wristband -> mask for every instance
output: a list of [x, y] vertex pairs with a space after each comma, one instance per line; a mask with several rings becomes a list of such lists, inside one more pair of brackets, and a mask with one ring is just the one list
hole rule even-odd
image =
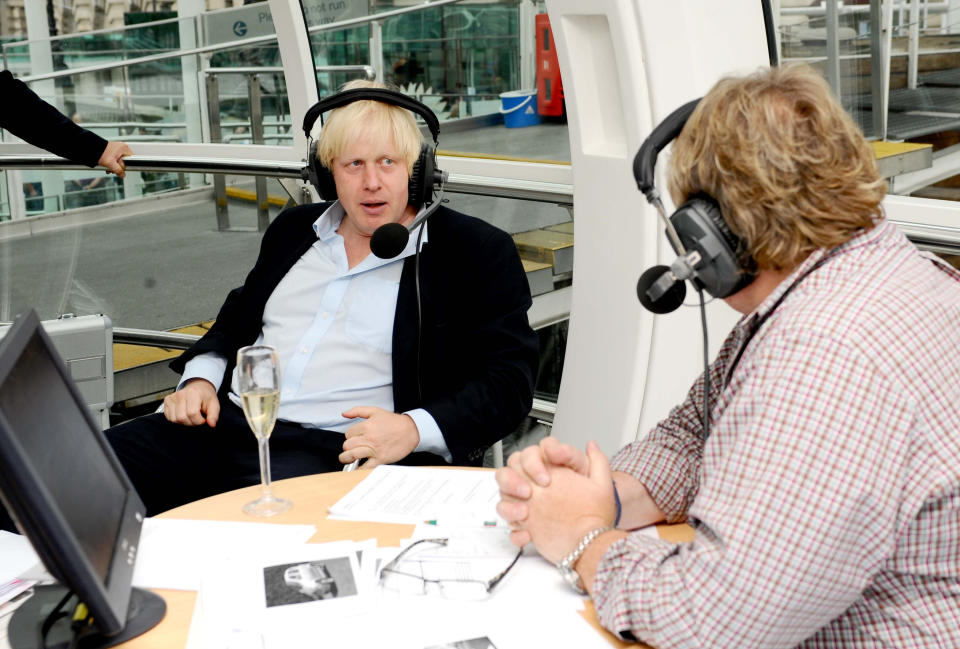
[[613, 487], [616, 509], [616, 514], [614, 523], [614, 527], [618, 526], [621, 518], [622, 512], [622, 505], [617, 488], [615, 480], [613, 482]]

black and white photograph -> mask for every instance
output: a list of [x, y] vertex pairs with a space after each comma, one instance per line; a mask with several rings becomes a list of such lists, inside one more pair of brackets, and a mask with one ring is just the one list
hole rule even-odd
[[353, 571], [348, 556], [319, 560], [263, 567], [263, 581], [266, 604], [267, 608], [341, 598], [357, 595], [358, 591]]
[[496, 647], [488, 637], [485, 636], [467, 639], [425, 647], [424, 649], [496, 649]]

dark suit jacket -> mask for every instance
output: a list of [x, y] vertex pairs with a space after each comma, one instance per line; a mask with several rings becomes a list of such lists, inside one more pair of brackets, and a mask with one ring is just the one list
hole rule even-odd
[[[420, 286], [423, 323], [418, 333], [415, 257], [405, 259], [401, 277], [393, 330], [393, 388], [396, 413], [422, 407], [435, 419], [456, 464], [479, 465], [485, 449], [514, 430], [529, 412], [538, 363], [538, 338], [529, 326], [526, 313], [531, 303], [528, 283], [513, 241], [507, 234], [481, 220], [441, 207], [429, 218], [429, 238], [420, 255]], [[265, 232], [257, 262], [241, 287], [231, 292], [208, 333], [170, 365], [181, 374], [187, 360], [207, 351], [216, 351], [229, 359], [220, 398], [228, 391], [236, 353], [241, 346], [252, 344], [260, 333], [265, 303], [281, 279], [316, 240], [312, 225], [330, 203], [295, 207], [280, 214]]]
[[77, 125], [54, 107], [40, 98], [22, 82], [14, 78], [8, 70], [2, 70], [0, 76], [0, 126], [35, 146], [39, 147], [75, 162], [91, 167], [96, 166], [107, 145], [105, 139]]

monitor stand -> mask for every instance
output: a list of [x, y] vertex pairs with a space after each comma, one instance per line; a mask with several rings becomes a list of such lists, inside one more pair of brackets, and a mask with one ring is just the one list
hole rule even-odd
[[[72, 611], [78, 601], [73, 597], [63, 609], [68, 614], [57, 621], [47, 633], [45, 645], [40, 639], [41, 626], [46, 618], [67, 592], [66, 588], [60, 585], [34, 586], [34, 594], [15, 611], [11, 617], [8, 629], [8, 640], [12, 649], [35, 649], [42, 646], [52, 649], [67, 649], [74, 635], [71, 629]], [[156, 625], [165, 616], [166, 604], [161, 597], [151, 592], [138, 588], [132, 588], [126, 624], [118, 634], [107, 636], [93, 631], [82, 637], [77, 645], [78, 649], [96, 649], [115, 645], [142, 634]]]

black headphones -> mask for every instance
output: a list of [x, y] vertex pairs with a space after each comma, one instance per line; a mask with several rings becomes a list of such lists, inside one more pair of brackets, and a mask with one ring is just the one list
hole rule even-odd
[[421, 116], [426, 123], [433, 138], [433, 145], [424, 142], [417, 160], [414, 164], [408, 187], [408, 203], [419, 209], [423, 204], [431, 202], [435, 186], [442, 184], [443, 172], [436, 167], [436, 149], [439, 133], [439, 120], [427, 106], [397, 91], [381, 88], [356, 88], [335, 94], [316, 103], [306, 112], [303, 122], [303, 129], [310, 142], [306, 166], [301, 171], [302, 178], [314, 186], [323, 200], [335, 200], [337, 196], [333, 173], [321, 164], [316, 156], [317, 142], [310, 137], [311, 130], [322, 113], [359, 100], [372, 100], [404, 108]]
[[668, 218], [654, 183], [654, 171], [658, 153], [680, 133], [698, 103], [699, 99], [686, 103], [668, 115], [651, 133], [643, 143], [634, 159], [633, 172], [639, 188], [664, 221], [666, 233], [672, 248], [679, 256], [670, 267], [656, 266], [645, 271], [638, 282], [637, 291], [641, 304], [653, 313], [669, 313], [681, 305], [686, 293], [684, 280], [690, 280], [697, 289], [705, 290], [714, 297], [723, 298], [735, 293], [753, 281], [755, 274], [755, 264], [744, 252], [743, 245], [724, 219], [717, 201], [707, 194], [696, 195], [683, 204]]

